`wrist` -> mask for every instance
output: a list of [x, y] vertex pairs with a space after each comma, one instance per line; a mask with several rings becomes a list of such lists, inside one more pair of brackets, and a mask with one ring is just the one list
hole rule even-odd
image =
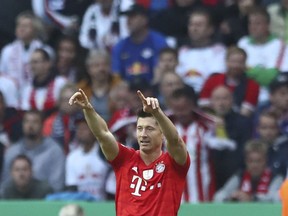
[[88, 110], [86, 111], [90, 110], [94, 110], [93, 105], [92, 107], [91, 103], [89, 103], [84, 107], [82, 107], [82, 110]]

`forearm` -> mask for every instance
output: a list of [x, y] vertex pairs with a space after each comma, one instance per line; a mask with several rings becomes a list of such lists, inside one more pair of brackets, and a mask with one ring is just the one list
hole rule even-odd
[[161, 109], [159, 111], [153, 114], [161, 128], [162, 131], [167, 141], [167, 149], [169, 153], [174, 159], [178, 164], [183, 165], [185, 164], [187, 157], [187, 153], [186, 146], [182, 139], [179, 135], [176, 128], [169, 118], [165, 115]]
[[174, 125], [171, 121], [164, 113], [160, 108], [159, 111], [155, 113], [153, 113], [154, 116], [160, 126], [163, 133], [167, 140], [167, 145], [177, 145], [179, 138], [177, 130]]
[[115, 159], [118, 154], [119, 150], [117, 142], [113, 135], [109, 130], [107, 125], [105, 121], [93, 108], [88, 108], [90, 109], [83, 109], [83, 112], [88, 125], [90, 129], [98, 141], [103, 152], [107, 160], [111, 161]]
[[103, 119], [92, 107], [88, 109], [83, 109], [83, 112], [87, 123], [90, 129], [99, 142], [100, 142], [105, 134], [105, 133], [109, 132], [108, 127], [104, 119]]

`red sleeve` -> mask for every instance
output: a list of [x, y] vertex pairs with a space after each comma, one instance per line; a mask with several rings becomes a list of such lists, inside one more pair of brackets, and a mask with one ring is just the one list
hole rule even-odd
[[119, 148], [119, 152], [115, 159], [109, 162], [113, 168], [114, 170], [118, 170], [125, 162], [130, 160], [131, 157], [135, 154], [136, 150], [132, 148], [127, 147], [120, 143], [118, 143]]
[[254, 81], [250, 79], [249, 78], [248, 83], [245, 96], [244, 103], [245, 103], [249, 105], [254, 108], [255, 108], [258, 102], [259, 89], [259, 85]]
[[180, 165], [168, 154], [171, 161], [171, 163], [176, 172], [181, 176], [181, 175], [186, 176], [187, 173], [190, 166], [190, 157], [188, 151], [187, 153], [187, 157], [186, 161], [184, 165]]

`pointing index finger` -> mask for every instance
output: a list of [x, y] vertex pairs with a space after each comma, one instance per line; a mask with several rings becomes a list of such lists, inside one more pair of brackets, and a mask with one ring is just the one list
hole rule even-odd
[[139, 89], [137, 92], [137, 93], [142, 102], [146, 102], [146, 98], [145, 97]]

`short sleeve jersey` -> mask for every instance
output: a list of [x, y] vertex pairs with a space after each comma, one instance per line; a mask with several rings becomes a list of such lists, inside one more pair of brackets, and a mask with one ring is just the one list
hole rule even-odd
[[110, 162], [115, 172], [116, 178], [116, 212], [118, 216], [132, 216], [136, 215], [139, 216], [143, 215], [148, 216], [173, 216], [177, 215], [180, 204], [186, 177], [190, 164], [190, 159], [188, 154], [187, 160], [184, 165], [177, 164], [173, 158], [167, 152], [163, 152], [161, 156], [149, 165], [146, 165], [140, 157], [140, 152], [119, 143], [119, 153], [115, 159]]

